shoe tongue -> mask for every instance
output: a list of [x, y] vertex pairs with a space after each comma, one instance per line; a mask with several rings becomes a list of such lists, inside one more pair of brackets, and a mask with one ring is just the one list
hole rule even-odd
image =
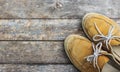
[[103, 68], [101, 72], [120, 72], [120, 71], [111, 65], [107, 63], [106, 63]]
[[112, 46], [113, 52], [115, 53], [113, 53], [116, 59], [120, 62], [120, 46]]
[[120, 39], [115, 39], [110, 41], [112, 42], [110, 43], [112, 46], [116, 46], [120, 45]]
[[109, 58], [108, 57], [101, 55], [103, 56], [99, 56], [98, 60], [98, 64], [101, 70], [102, 70], [104, 66], [109, 60]]

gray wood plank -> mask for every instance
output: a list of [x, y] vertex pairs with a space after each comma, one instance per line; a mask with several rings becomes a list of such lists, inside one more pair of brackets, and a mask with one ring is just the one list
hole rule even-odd
[[[73, 34], [78, 34], [84, 36], [85, 36], [81, 26], [81, 21], [83, 20], [79, 19], [39, 19], [41, 20], [37, 19], [24, 19], [26, 20], [22, 19], [14, 19], [6, 20], [2, 19], [1, 21], [0, 19], [0, 40], [64, 40], [68, 35]], [[119, 25], [120, 23], [120, 19], [115, 19], [115, 20]]]
[[51, 42], [45, 41], [0, 41], [0, 63], [38, 63], [42, 64], [46, 63], [50, 64], [48, 63], [56, 63], [54, 64], [63, 63], [70, 63], [70, 62], [64, 50], [63, 43], [64, 42], [53, 42], [49, 41]]
[[83, 17], [84, 14], [91, 12], [95, 12], [99, 13], [104, 14], [112, 18], [120, 18], [120, 0], [10, 0], [12, 1], [6, 0], [0, 0], [0, 18], [79, 18]]
[[78, 34], [83, 35], [82, 29], [81, 26], [81, 20], [77, 19], [49, 19], [51, 20], [47, 19], [39, 19], [41, 20], [37, 19], [23, 20], [24, 19], [17, 20], [11, 19], [13, 20], [0, 20], [0, 40], [64, 40], [66, 36], [70, 35], [71, 34]]
[[71, 65], [22, 65], [8, 64], [3, 64], [1, 65], [0, 66], [0, 72], [78, 72], [80, 71], [76, 71], [78, 70]]

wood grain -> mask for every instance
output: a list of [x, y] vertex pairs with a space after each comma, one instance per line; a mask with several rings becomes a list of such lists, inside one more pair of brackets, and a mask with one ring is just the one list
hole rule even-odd
[[[115, 19], [115, 20], [119, 25], [120, 23], [120, 0], [0, 0], [0, 72], [79, 72], [71, 63], [68, 58], [64, 50], [63, 41], [68, 35], [73, 34], [78, 34], [84, 36], [85, 36], [81, 26], [82, 17], [87, 13], [94, 12], [100, 13], [105, 15], [111, 18]], [[112, 72], [112, 67], [108, 66], [106, 66], [105, 72], [107, 71]]]
[[60, 63], [64, 64], [65, 62], [65, 64], [70, 63], [70, 62], [64, 50], [63, 43], [64, 42], [53, 42], [49, 41], [51, 42], [45, 41], [0, 41], [0, 63], [41, 63], [39, 64], [49, 63], [47, 64], [52, 63], [58, 64]]
[[112, 18], [120, 18], [120, 0], [74, 0], [76, 1], [72, 0], [10, 0], [12, 1], [6, 0], [0, 0], [0, 18], [82, 18], [84, 14], [91, 12], [95, 12], [99, 13], [104, 14]]
[[17, 19], [19, 20], [14, 19], [10, 20], [0, 20], [0, 40], [64, 40], [65, 38], [66, 37], [71, 34], [76, 34], [83, 35], [83, 32], [81, 26], [81, 20], [77, 19], [49, 19], [51, 20], [47, 19], [39, 19], [41, 20], [37, 19], [38, 20], [34, 19], [27, 20], [19, 19], [21, 20]]
[[[14, 19], [6, 20], [2, 19], [1, 21], [0, 19], [0, 40], [64, 40], [68, 35], [73, 34], [78, 34], [84, 36], [85, 36], [84, 33], [84, 32], [81, 26], [81, 21], [83, 20], [79, 19], [39, 19], [41, 20], [37, 19]], [[115, 19], [115, 20], [119, 25], [120, 23], [120, 19]]]
[[78, 71], [71, 65], [25, 65], [21, 64], [23, 65], [11, 64], [4, 64], [0, 65], [0, 72], [80, 72]]

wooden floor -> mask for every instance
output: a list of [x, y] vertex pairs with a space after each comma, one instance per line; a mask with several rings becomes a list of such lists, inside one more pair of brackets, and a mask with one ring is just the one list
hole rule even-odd
[[120, 23], [120, 0], [0, 0], [0, 72], [79, 72], [70, 62], [64, 51], [64, 47], [63, 44], [64, 40], [68, 35], [73, 34], [78, 34], [84, 36], [85, 36], [82, 30], [81, 25], [82, 17], [87, 13], [91, 12], [95, 12], [103, 14], [113, 19], [118, 23]]

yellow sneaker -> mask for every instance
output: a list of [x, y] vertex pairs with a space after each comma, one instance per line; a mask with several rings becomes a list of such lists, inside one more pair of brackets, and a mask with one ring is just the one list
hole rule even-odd
[[82, 21], [82, 26], [84, 31], [90, 40], [96, 42], [94, 43], [102, 42], [103, 44], [104, 49], [106, 50], [114, 56], [117, 60], [115, 60], [120, 66], [120, 55], [118, 51], [118, 50], [120, 51], [120, 47], [116, 47], [119, 48], [119, 49], [116, 50], [113, 46], [117, 46], [120, 45], [120, 28], [118, 24], [109, 18], [103, 15], [95, 13], [89, 13], [85, 15]]
[[64, 44], [65, 48], [65, 50], [71, 62], [82, 72], [101, 72], [104, 66], [109, 60], [104, 54], [106, 54], [106, 51], [104, 51], [101, 49], [102, 43], [97, 43], [99, 44], [95, 45], [90, 41], [84, 37], [77, 35], [72, 35], [68, 36], [65, 40]]

